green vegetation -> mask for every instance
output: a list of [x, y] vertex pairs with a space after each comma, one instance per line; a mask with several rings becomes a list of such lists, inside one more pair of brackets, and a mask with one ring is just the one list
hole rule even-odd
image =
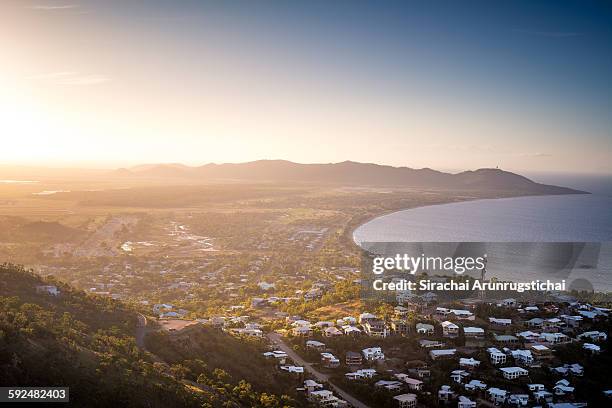
[[[214, 360], [213, 355], [202, 353], [202, 359], [212, 358], [212, 364], [197, 360], [180, 365], [169, 365], [137, 347], [134, 336], [138, 314], [126, 306], [109, 298], [91, 296], [52, 279], [45, 279], [18, 266], [5, 264], [0, 267], [0, 386], [70, 386], [71, 406], [102, 407], [117, 405], [124, 407], [186, 407], [243, 406], [281, 407], [289, 400], [270, 394], [252, 392], [251, 385], [239, 380], [239, 372], [231, 382], [224, 373], [224, 361]], [[233, 355], [230, 347], [227, 362], [237, 361], [249, 368], [248, 362], [253, 354], [244, 350]], [[62, 293], [58, 296], [36, 292], [38, 285], [55, 285]], [[203, 387], [183, 382], [190, 374], [196, 374]], [[222, 349], [225, 343], [215, 343], [215, 347]], [[253, 370], [252, 375], [261, 376], [260, 372]], [[226, 388], [220, 382], [232, 384]], [[204, 367], [218, 367], [211, 371]]]

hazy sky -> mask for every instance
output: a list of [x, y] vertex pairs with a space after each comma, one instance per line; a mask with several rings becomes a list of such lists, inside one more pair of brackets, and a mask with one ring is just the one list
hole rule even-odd
[[583, 1], [399, 1], [395, 2], [335, 1], [162, 1], [2, 0], [0, 7], [0, 163], [11, 163], [113, 166], [152, 162], [183, 162], [189, 164], [279, 158], [302, 162], [332, 162], [348, 160], [456, 170], [498, 166], [513, 171], [564, 171], [612, 173], [612, 3]]

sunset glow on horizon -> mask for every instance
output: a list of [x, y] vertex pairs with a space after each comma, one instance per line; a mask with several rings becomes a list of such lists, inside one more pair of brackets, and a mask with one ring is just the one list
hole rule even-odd
[[435, 10], [392, 1], [388, 4], [341, 2], [256, 2], [209, 3], [194, 1], [179, 2], [13, 1], [0, 4], [0, 133], [2, 137], [0, 164], [121, 166], [159, 162], [203, 163], [282, 159], [306, 163], [350, 160], [402, 166], [460, 170], [499, 166], [512, 171], [540, 171], [612, 173], [609, 153], [612, 149], [612, 82], [608, 79], [612, 68], [612, 6], [594, 2], [518, 2], [489, 9], [488, 2], [460, 6], [451, 2]]

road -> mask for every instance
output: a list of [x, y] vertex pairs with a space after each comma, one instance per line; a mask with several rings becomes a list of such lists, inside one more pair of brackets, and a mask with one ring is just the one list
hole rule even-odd
[[300, 356], [289, 346], [284, 342], [279, 334], [275, 333], [268, 333], [268, 339], [282, 351], [286, 353], [296, 364], [301, 366], [319, 382], [327, 382], [335, 393], [340, 397], [356, 408], [370, 408], [369, 406], [358, 400], [350, 394], [335, 385], [329, 381], [329, 375], [322, 373], [314, 368], [311, 363], [307, 362]]
[[148, 324], [147, 317], [140, 313], [138, 315], [138, 321], [135, 334], [136, 343], [139, 348], [144, 349], [145, 349], [144, 340], [147, 330], [147, 322]]

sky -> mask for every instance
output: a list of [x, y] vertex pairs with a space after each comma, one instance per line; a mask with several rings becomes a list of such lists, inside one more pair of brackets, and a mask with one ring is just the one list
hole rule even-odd
[[612, 173], [612, 3], [603, 1], [341, 1], [169, 1], [3, 0], [0, 4], [0, 163], [10, 164], [112, 167], [161, 162], [179, 162], [193, 165], [266, 159], [284, 159], [306, 163], [337, 162], [346, 160], [455, 171], [497, 166], [515, 172]]

